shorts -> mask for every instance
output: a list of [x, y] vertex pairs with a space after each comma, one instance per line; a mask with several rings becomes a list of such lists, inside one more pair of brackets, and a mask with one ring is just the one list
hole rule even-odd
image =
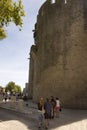
[[55, 110], [56, 108], [56, 110], [60, 110], [60, 106], [56, 106]]
[[51, 119], [51, 113], [45, 113], [44, 115], [45, 119]]

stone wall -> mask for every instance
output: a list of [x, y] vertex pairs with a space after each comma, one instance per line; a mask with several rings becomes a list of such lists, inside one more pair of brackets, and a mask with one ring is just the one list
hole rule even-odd
[[[38, 100], [38, 98], [42, 96], [45, 98], [51, 96], [51, 95], [59, 97], [64, 107], [73, 108], [83, 108], [87, 109], [87, 93], [86, 95], [87, 89], [87, 15], [87, 0], [67, 0], [67, 2], [65, 5], [64, 0], [56, 0], [54, 4], [51, 3], [51, 0], [47, 0], [41, 7], [38, 13], [37, 19], [37, 23], [35, 25], [34, 36], [35, 42], [34, 49], [31, 49], [31, 59], [33, 55], [33, 58], [34, 62], [32, 63], [31, 61], [31, 67], [33, 64], [33, 71], [29, 70], [34, 73], [31, 81], [33, 84], [32, 88], [31, 86], [32, 92], [32, 96], [34, 100]], [[29, 78], [31, 79], [31, 75]]]

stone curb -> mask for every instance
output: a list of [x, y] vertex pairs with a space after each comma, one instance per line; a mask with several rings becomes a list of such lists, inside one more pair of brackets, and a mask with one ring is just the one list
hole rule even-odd
[[21, 116], [34, 121], [37, 121], [37, 112], [34, 112], [34, 114], [31, 110], [30, 112], [28, 111], [29, 112], [25, 111], [20, 111], [13, 109], [8, 108], [0, 106], [0, 109], [5, 109], [3, 110], [9, 111], [17, 115], [17, 116]]

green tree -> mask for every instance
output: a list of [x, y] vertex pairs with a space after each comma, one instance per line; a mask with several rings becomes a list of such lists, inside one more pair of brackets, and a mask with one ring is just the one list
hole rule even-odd
[[3, 39], [7, 37], [7, 34], [4, 28], [9, 25], [9, 23], [13, 22], [15, 25], [20, 27], [21, 29], [23, 22], [22, 16], [23, 18], [25, 15], [24, 7], [21, 0], [18, 1], [18, 3], [16, 2], [11, 1], [13, 0], [0, 0], [0, 39]]
[[19, 85], [15, 85], [14, 91], [18, 93], [21, 93], [21, 87]]
[[21, 87], [18, 85], [17, 85], [12, 81], [8, 83], [5, 88], [5, 91], [8, 92], [8, 91], [12, 93], [13, 92], [17, 93], [21, 93]]

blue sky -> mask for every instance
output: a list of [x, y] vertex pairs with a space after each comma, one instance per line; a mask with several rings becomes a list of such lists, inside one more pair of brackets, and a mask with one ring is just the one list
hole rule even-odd
[[[2, 40], [0, 40], [0, 86], [2, 86], [4, 87], [11, 81], [15, 82], [15, 84], [19, 85], [23, 88], [22, 89], [25, 87], [25, 83], [28, 82], [29, 60], [27, 59], [29, 56], [30, 48], [34, 43], [33, 34], [32, 30], [34, 29], [34, 25], [35, 25], [38, 12], [38, 11], [41, 6], [46, 0], [23, 0], [24, 8], [26, 13], [26, 17], [24, 18], [23, 19], [23, 26], [22, 31], [19, 31], [18, 27], [16, 26], [12, 23], [6, 28], [8, 36], [6, 39]], [[15, 0], [13, 1], [17, 1], [19, 0]]]

